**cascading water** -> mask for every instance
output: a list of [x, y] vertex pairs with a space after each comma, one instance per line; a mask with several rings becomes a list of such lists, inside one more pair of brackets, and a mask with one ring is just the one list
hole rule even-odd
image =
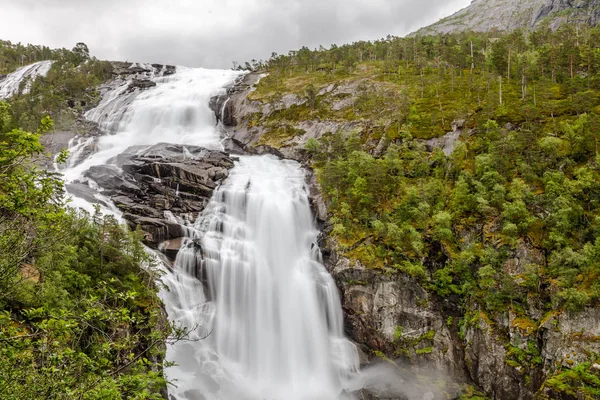
[[[187, 245], [179, 254], [173, 270], [165, 272], [163, 280], [168, 288], [162, 294], [170, 319], [190, 330], [190, 339], [168, 347], [167, 360], [176, 362], [177, 366], [166, 368], [166, 375], [177, 385], [168, 390], [176, 400], [211, 400], [266, 399], [307, 400], [344, 398], [346, 383], [357, 372], [357, 348], [343, 337], [341, 305], [335, 284], [321, 263], [317, 240], [318, 232], [314, 225], [304, 184], [304, 173], [299, 164], [267, 156], [255, 157], [245, 156], [240, 158], [197, 221], [187, 227]], [[234, 72], [179, 68], [174, 75], [165, 76], [149, 69], [148, 77], [158, 84], [143, 92], [130, 92], [131, 79], [119, 81], [105, 91], [100, 105], [86, 115], [111, 134], [94, 139], [74, 140], [70, 163], [63, 172], [67, 181], [84, 180], [83, 173], [92, 166], [115, 162], [118, 155], [162, 142], [197, 145], [220, 150], [220, 138], [215, 125], [215, 117], [208, 107], [209, 100], [238, 75]], [[184, 220], [171, 214], [164, 217], [185, 225]]]
[[28, 93], [31, 87], [32, 81], [39, 76], [46, 76], [51, 68], [53, 61], [47, 60], [24, 66], [18, 69], [14, 72], [8, 75], [2, 80], [0, 80], [0, 100], [10, 97], [18, 93], [20, 86], [23, 81], [28, 80], [21, 93], [24, 94]]
[[[316, 243], [318, 232], [314, 225], [304, 184], [304, 173], [297, 163], [265, 156], [261, 157], [242, 157], [196, 223], [196, 238], [200, 238], [201, 257], [192, 245], [180, 252], [176, 262], [176, 271], [166, 279], [171, 290], [166, 301], [169, 316], [189, 327], [200, 327], [196, 335], [209, 335], [199, 342], [178, 344], [170, 349], [169, 358], [181, 365], [167, 371], [169, 377], [178, 379], [178, 388], [170, 392], [180, 399], [193, 398], [194, 393], [202, 393], [206, 399], [339, 399], [347, 382], [358, 370], [356, 347], [343, 337], [342, 312], [336, 286], [320, 261], [320, 253]], [[206, 279], [208, 292], [205, 296], [198, 281], [191, 277], [199, 274]]]
[[[63, 171], [66, 181], [78, 180], [84, 171], [95, 165], [107, 164], [110, 160], [134, 146], [139, 146], [140, 150], [160, 142], [201, 146], [212, 149], [222, 149], [219, 134], [215, 128], [216, 118], [208, 106], [211, 97], [220, 91], [239, 74], [233, 71], [178, 67], [176, 74], [164, 76], [159, 72], [148, 72], [146, 78], [152, 79], [157, 86], [140, 92], [131, 90], [131, 80], [122, 80], [105, 92], [99, 106], [85, 114], [87, 118], [97, 123], [101, 129], [111, 134], [102, 136], [93, 142], [94, 152], [83, 161]], [[87, 151], [84, 145], [76, 152], [72, 153], [72, 159], [81, 158], [81, 151]], [[153, 66], [148, 66], [148, 71], [154, 71]]]

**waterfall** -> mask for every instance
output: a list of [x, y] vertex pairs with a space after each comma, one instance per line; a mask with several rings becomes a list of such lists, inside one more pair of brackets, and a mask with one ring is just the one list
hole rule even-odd
[[27, 80], [27, 82], [21, 93], [26, 95], [30, 90], [32, 81], [39, 76], [46, 76], [51, 68], [53, 61], [46, 60], [34, 63], [34, 64], [24, 66], [9, 74], [2, 80], [0, 80], [0, 100], [7, 98], [19, 93], [19, 90], [21, 83]]
[[[85, 114], [87, 118], [99, 124], [100, 128], [110, 134], [99, 137], [94, 143], [94, 153], [64, 172], [65, 180], [69, 182], [80, 178], [83, 172], [92, 166], [106, 164], [127, 150], [136, 147], [140, 150], [161, 142], [202, 146], [211, 149], [222, 149], [219, 134], [215, 128], [216, 117], [208, 106], [211, 96], [225, 92], [224, 86], [233, 80], [239, 73], [232, 71], [178, 67], [176, 74], [163, 76], [162, 70], [158, 72], [150, 65], [135, 65], [131, 68], [147, 70], [141, 78], [154, 81], [156, 86], [142, 91], [132, 90], [130, 85], [133, 79], [139, 79], [140, 75], [133, 75], [126, 79], [118, 79], [104, 89], [103, 97], [99, 105]], [[72, 159], [81, 158], [80, 152], [71, 152]], [[85, 150], [89, 146], [81, 146], [80, 150]]]
[[223, 103], [222, 108], [221, 106], [220, 117], [220, 121], [224, 121], [225, 115], [226, 106], [227, 104], [230, 100], [229, 96]]
[[[175, 273], [167, 277], [171, 292], [167, 296], [167, 310], [171, 317], [187, 326], [200, 327], [198, 336], [208, 335], [205, 339], [193, 344], [185, 343], [172, 347], [167, 354], [181, 366], [166, 371], [170, 377], [179, 377], [178, 388], [171, 392], [178, 398], [185, 399], [197, 389], [207, 399], [339, 399], [346, 381], [358, 371], [356, 347], [343, 337], [343, 316], [337, 289], [332, 278], [322, 265], [317, 241], [318, 231], [314, 224], [306, 192], [304, 172], [296, 162], [279, 160], [271, 156], [254, 157], [246, 156], [240, 159], [196, 223], [195, 243], [199, 239], [201, 251], [192, 244], [178, 255]], [[202, 288], [194, 276], [206, 281], [207, 293], [201, 294]]]
[[[161, 293], [170, 319], [190, 331], [188, 339], [167, 347], [167, 361], [177, 364], [165, 369], [165, 374], [175, 384], [169, 388], [170, 399], [183, 400], [331, 400], [348, 398], [345, 389], [358, 370], [357, 348], [344, 337], [341, 305], [337, 289], [332, 278], [323, 266], [317, 241], [318, 235], [310, 209], [305, 184], [305, 173], [298, 163], [269, 156], [241, 156], [220, 187], [215, 190], [207, 207], [194, 223], [166, 211], [165, 219], [185, 226], [186, 238], [172, 270], [165, 269], [162, 280], [166, 287]], [[175, 74], [167, 75], [148, 69], [145, 78], [153, 80], [157, 85], [144, 91], [131, 90], [132, 77], [115, 81], [103, 90], [103, 97], [98, 107], [85, 115], [109, 134], [95, 138], [72, 140], [73, 151], [68, 166], [62, 171], [67, 182], [85, 179], [83, 173], [94, 165], [115, 164], [120, 154], [143, 149], [160, 142], [197, 145], [212, 149], [221, 149], [219, 133], [215, 126], [215, 116], [207, 107], [211, 96], [224, 92], [223, 87], [237, 76], [237, 72], [179, 68]], [[75, 204], [80, 205], [86, 201], [78, 199]]]

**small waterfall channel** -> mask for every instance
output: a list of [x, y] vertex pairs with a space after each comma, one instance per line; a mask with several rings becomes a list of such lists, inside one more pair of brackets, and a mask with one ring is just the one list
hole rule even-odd
[[[211, 200], [195, 222], [187, 222], [171, 214], [164, 217], [184, 225], [186, 236], [172, 270], [166, 269], [163, 281], [168, 289], [161, 292], [170, 319], [191, 330], [190, 340], [179, 342], [167, 349], [167, 360], [178, 364], [164, 371], [176, 386], [169, 388], [169, 395], [175, 400], [330, 400], [350, 398], [346, 388], [358, 370], [357, 349], [343, 335], [343, 317], [337, 288], [322, 263], [317, 241], [318, 234], [310, 208], [305, 183], [305, 173], [298, 163], [269, 156], [241, 156], [228, 176], [214, 192]], [[71, 161], [63, 173], [66, 181], [85, 180], [84, 174], [90, 167], [105, 164], [115, 165], [119, 155], [134, 148], [141, 150], [162, 142], [201, 146], [211, 149], [222, 149], [215, 117], [208, 106], [211, 96], [224, 92], [224, 87], [238, 76], [236, 72], [177, 67], [177, 73], [167, 75], [148, 66], [135, 65], [149, 71], [146, 77], [157, 84], [153, 88], [131, 93], [128, 79], [118, 80], [104, 89], [103, 101], [86, 115], [109, 134], [96, 138], [81, 138], [73, 141]], [[89, 201], [78, 199], [78, 205]]]
[[10, 97], [18, 93], [23, 82], [26, 82], [24, 87], [21, 92], [23, 94], [29, 93], [33, 80], [39, 76], [46, 76], [51, 68], [53, 61], [45, 60], [21, 67], [12, 73], [7, 75], [4, 79], [0, 79], [0, 100]]

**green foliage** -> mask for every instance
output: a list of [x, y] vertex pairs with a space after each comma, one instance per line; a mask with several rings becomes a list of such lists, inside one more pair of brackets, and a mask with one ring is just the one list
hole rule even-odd
[[31, 88], [28, 94], [18, 95], [11, 99], [12, 111], [18, 126], [29, 131], [35, 131], [41, 119], [50, 116], [59, 129], [73, 129], [79, 113], [84, 109], [89, 107], [99, 100], [99, 96], [96, 90], [97, 85], [112, 77], [112, 67], [110, 63], [105, 61], [100, 61], [90, 56], [88, 47], [83, 43], [78, 43], [72, 50], [62, 49], [52, 50], [46, 47], [29, 45], [23, 46], [19, 44], [15, 45], [8, 42], [0, 41], [0, 73], [6, 73], [11, 72], [21, 65], [43, 60], [55, 60], [46, 77], [39, 77], [31, 83]]
[[162, 375], [162, 355], [165, 341], [171, 330], [164, 319], [154, 283], [157, 275], [141, 242], [141, 232], [132, 232], [121, 226], [111, 216], [79, 214], [66, 206], [60, 178], [35, 166], [34, 157], [41, 157], [40, 134], [52, 128], [51, 118], [43, 118], [35, 134], [19, 128], [7, 103], [0, 103], [0, 395], [4, 399], [142, 399], [161, 398], [159, 394], [166, 384]]
[[587, 362], [576, 365], [571, 369], [564, 368], [560, 370], [553, 376], [546, 380], [542, 388], [548, 390], [556, 396], [567, 396], [580, 399], [595, 399], [600, 397], [600, 372], [597, 367], [598, 364]]

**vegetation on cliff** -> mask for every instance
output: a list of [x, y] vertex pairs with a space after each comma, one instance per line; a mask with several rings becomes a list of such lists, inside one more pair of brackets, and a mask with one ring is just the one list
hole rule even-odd
[[[352, 131], [334, 131], [307, 140], [305, 146], [331, 206], [333, 235], [347, 256], [383, 273], [400, 272], [411, 276], [464, 316], [451, 323], [461, 332], [483, 312], [500, 337], [509, 337], [496, 322], [509, 311], [514, 326], [528, 341], [524, 350], [508, 348], [507, 364], [523, 372], [541, 368], [539, 341], [542, 327], [553, 316], [599, 306], [600, 292], [600, 159], [598, 153], [598, 130], [600, 126], [600, 28], [564, 25], [556, 31], [543, 27], [534, 33], [477, 33], [386, 39], [312, 51], [307, 48], [273, 57], [264, 65], [269, 74], [250, 96], [255, 101], [276, 105], [271, 112], [254, 114], [245, 124], [266, 128], [260, 143], [282, 148], [306, 132], [299, 129], [301, 121], [354, 123]], [[543, 395], [597, 396], [599, 372], [591, 367], [600, 356], [588, 352], [588, 363], [569, 370], [569, 362], [550, 366], [557, 376], [532, 389]], [[445, 154], [441, 142], [424, 142], [453, 130], [459, 132]], [[278, 106], [288, 94], [301, 100], [286, 107]]]
[[[49, 52], [56, 61], [48, 75], [33, 82], [31, 93], [11, 98], [11, 104], [0, 102], [0, 397], [4, 399], [162, 399], [166, 384], [162, 373], [165, 343], [172, 330], [165, 318], [155, 282], [158, 274], [141, 242], [141, 231], [131, 232], [122, 226], [111, 216], [97, 212], [91, 215], [68, 208], [60, 176], [37, 167], [47, 158], [39, 137], [55, 127], [49, 113], [65, 124], [76, 117], [68, 102], [96, 96], [94, 87], [109, 74], [105, 63], [89, 59], [88, 54], [77, 55], [77, 48], [72, 52]], [[23, 48], [0, 42], [0, 64], [7, 72], [20, 58], [10, 58], [11, 48], [16, 55], [24, 54], [28, 61], [34, 61]], [[40, 58], [47, 58], [46, 49], [41, 49]], [[66, 160], [63, 152], [56, 161]]]

